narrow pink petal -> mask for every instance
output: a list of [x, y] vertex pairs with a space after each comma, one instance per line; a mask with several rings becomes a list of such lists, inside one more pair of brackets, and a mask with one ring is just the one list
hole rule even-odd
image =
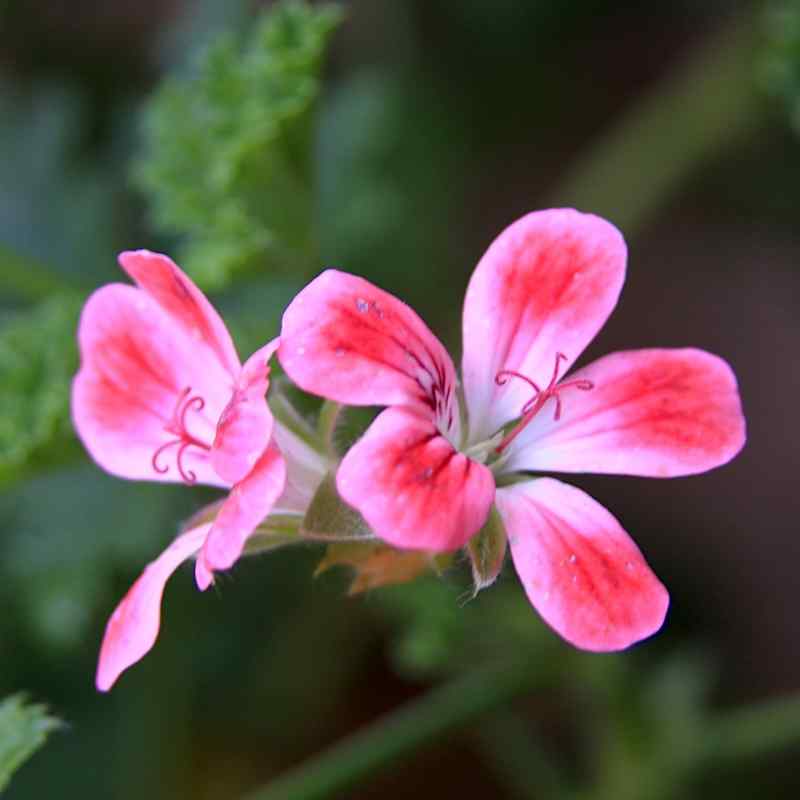
[[232, 396], [219, 420], [211, 454], [214, 470], [229, 483], [235, 483], [243, 479], [250, 471], [260, 455], [266, 448], [270, 440], [273, 426], [273, 418], [266, 401], [266, 395], [269, 384], [269, 360], [278, 346], [280, 340], [276, 338], [251, 356], [243, 367]]
[[293, 381], [305, 390], [339, 402], [355, 405], [382, 405], [407, 404], [431, 409], [442, 427], [454, 436], [459, 422], [455, 392], [456, 382], [454, 366], [444, 347], [415, 312], [400, 300], [359, 277], [328, 269], [300, 292], [284, 313], [279, 354], [280, 362]]
[[627, 474], [654, 477], [670, 477], [699, 473], [726, 463], [738, 453], [745, 441], [745, 423], [734, 374], [728, 364], [716, 356], [698, 349], [649, 349], [611, 354], [578, 371], [567, 380], [588, 380], [595, 386], [589, 392], [567, 387], [561, 394], [562, 414], [559, 421], [554, 420], [552, 399], [513, 443], [506, 469]]
[[210, 571], [230, 568], [239, 557], [247, 539], [255, 529], [268, 515], [277, 499], [283, 491], [286, 479], [286, 469], [284, 459], [277, 447], [272, 443], [261, 456], [249, 474], [232, 488], [213, 524], [199, 558], [203, 563], [196, 573], [199, 588], [205, 589]]
[[188, 335], [207, 348], [232, 377], [238, 374], [240, 363], [230, 335], [224, 323], [208, 300], [185, 273], [168, 256], [144, 250], [122, 252], [118, 258], [120, 265], [140, 287], [158, 303]]
[[343, 499], [358, 510], [379, 537], [397, 547], [434, 551], [449, 551], [461, 547], [482, 527], [489, 513], [495, 490], [493, 476], [487, 468], [455, 450], [426, 416], [407, 408], [395, 407], [382, 412], [363, 436], [343, 458], [337, 474], [337, 487]]
[[545, 388], [549, 384], [558, 352], [567, 356], [560, 369], [562, 375], [596, 335], [615, 306], [624, 280], [627, 246], [616, 227], [598, 217], [566, 208], [531, 213], [515, 222], [497, 237], [476, 267], [466, 293], [463, 316], [463, 379], [470, 420], [470, 441], [476, 441], [490, 435], [519, 414], [522, 407], [531, 395], [531, 389], [523, 380], [513, 379], [501, 387], [494, 382], [500, 370], [516, 370]]
[[497, 505], [507, 529], [513, 562], [530, 601], [548, 624], [567, 641], [582, 649], [594, 651], [611, 651], [623, 649], [656, 632], [663, 623], [669, 603], [667, 591], [651, 571], [637, 547], [613, 516], [597, 502], [580, 490], [556, 480], [545, 478], [506, 487], [497, 491]]
[[[77, 432], [93, 458], [107, 471], [125, 478], [177, 482], [193, 475], [199, 483], [226, 485], [213, 470], [206, 447], [212, 444], [218, 419], [232, 391], [232, 380], [214, 359], [205, 362], [191, 340], [145, 292], [131, 286], [113, 284], [101, 288], [90, 297], [83, 310], [78, 331], [81, 367], [72, 387], [72, 415]], [[197, 443], [180, 450], [180, 424]]]
[[203, 525], [179, 536], [155, 561], [148, 565], [113, 613], [108, 622], [101, 648], [96, 677], [96, 686], [101, 691], [108, 691], [116, 681], [122, 672], [142, 658], [154, 645], [159, 631], [161, 602], [166, 582], [180, 564], [195, 553], [202, 544], [211, 525]]

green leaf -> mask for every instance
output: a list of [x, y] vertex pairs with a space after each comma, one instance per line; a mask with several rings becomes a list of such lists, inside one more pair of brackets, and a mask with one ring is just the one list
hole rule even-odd
[[61, 295], [11, 317], [0, 329], [0, 457], [0, 482], [20, 477], [37, 464], [57, 462], [67, 454], [62, 445], [71, 438], [69, 414], [69, 392], [71, 380], [77, 368], [76, 330], [80, 301], [70, 295]]
[[202, 56], [195, 75], [167, 82], [152, 101], [145, 118], [146, 148], [136, 176], [153, 203], [155, 222], [166, 232], [185, 236], [180, 261], [203, 288], [220, 288], [238, 274], [265, 270], [288, 272], [309, 269], [316, 261], [313, 227], [312, 156], [313, 113], [320, 90], [320, 75], [325, 46], [341, 15], [337, 7], [286, 1], [275, 4], [242, 40], [229, 35], [215, 42]]
[[300, 531], [302, 536], [316, 540], [339, 541], [374, 539], [375, 535], [360, 514], [341, 499], [336, 488], [335, 473], [331, 471], [323, 480], [312, 499], [303, 521]]
[[497, 578], [502, 569], [505, 557], [507, 544], [507, 536], [503, 522], [496, 508], [493, 505], [488, 518], [482, 529], [468, 542], [467, 549], [471, 561], [475, 595], [492, 584]]
[[49, 734], [61, 726], [61, 722], [48, 714], [46, 709], [43, 705], [28, 704], [24, 695], [16, 694], [5, 698], [0, 704], [0, 792], [6, 787], [12, 775], [26, 759], [44, 744]]

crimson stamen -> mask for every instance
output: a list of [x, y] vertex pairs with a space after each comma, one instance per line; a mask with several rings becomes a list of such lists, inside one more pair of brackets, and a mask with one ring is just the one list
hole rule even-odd
[[557, 384], [559, 370], [561, 361], [568, 359], [562, 352], [556, 352], [553, 372], [548, 386], [542, 391], [537, 383], [528, 377], [518, 372], [510, 370], [501, 370], [495, 377], [495, 382], [501, 386], [508, 382], [510, 377], [516, 377], [522, 379], [534, 389], [534, 394], [523, 406], [521, 410], [521, 422], [505, 436], [494, 451], [500, 453], [512, 442], [542, 408], [548, 399], [554, 398], [556, 403], [554, 414], [554, 420], [560, 420], [562, 411], [562, 403], [559, 393], [564, 389], [573, 387], [584, 391], [594, 389], [594, 384], [586, 379], [577, 379]]
[[162, 475], [169, 471], [169, 464], [158, 464], [159, 458], [167, 449], [177, 445], [176, 465], [181, 478], [186, 484], [192, 484], [196, 482], [197, 478], [195, 471], [184, 468], [183, 459], [187, 448], [194, 446], [206, 451], [210, 450], [210, 446], [188, 432], [186, 416], [189, 410], [200, 412], [206, 406], [203, 398], [199, 396], [190, 397], [191, 387], [186, 387], [180, 394], [173, 411], [172, 418], [164, 428], [168, 432], [175, 434], [176, 438], [172, 439], [158, 447], [152, 456], [151, 463], [154, 471]]

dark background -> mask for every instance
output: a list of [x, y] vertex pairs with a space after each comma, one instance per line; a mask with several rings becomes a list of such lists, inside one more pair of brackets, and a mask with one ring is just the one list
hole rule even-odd
[[[104, 620], [136, 575], [208, 494], [182, 487], [131, 485], [105, 475], [66, 444], [64, 463], [5, 478], [0, 487], [0, 695], [26, 688], [69, 723], [14, 779], [8, 798], [233, 798], [467, 666], [440, 652], [431, 605], [463, 617], [467, 639], [484, 637], [476, 609], [494, 592], [528, 618], [547, 658], [573, 672], [556, 688], [523, 697], [516, 720], [594, 797], [668, 796], [671, 772], [645, 791], [640, 775], [671, 746], [642, 696], [673, 697], [654, 680], [671, 664], [688, 719], [787, 694], [800, 688], [798, 493], [799, 283], [800, 145], [787, 108], [786, 84], [774, 80], [775, 33], [770, 9], [732, 2], [642, 4], [634, 2], [514, 0], [353, 0], [332, 43], [315, 139], [320, 268], [332, 264], [364, 275], [412, 304], [457, 354], [461, 298], [473, 266], [497, 232], [528, 210], [564, 203], [606, 216], [624, 230], [630, 246], [628, 279], [618, 309], [582, 362], [614, 349], [695, 345], [723, 355], [738, 375], [748, 427], [748, 445], [734, 462], [705, 476], [665, 481], [607, 477], [576, 480], [622, 520], [672, 594], [665, 631], [631, 653], [609, 658], [575, 653], [547, 632], [523, 600], [510, 563], [498, 585], [462, 608], [463, 574], [447, 575], [441, 589], [419, 583], [348, 599], [344, 572], [311, 579], [319, 550], [289, 550], [241, 563], [214, 591], [198, 595], [185, 568], [169, 584], [160, 643], [105, 697], [91, 683]], [[32, 2], [0, 5], [0, 239], [3, 249], [44, 264], [78, 292], [120, 277], [114, 257], [123, 248], [169, 249], [174, 242], [151, 225], [147, 199], [130, 181], [131, 163], [141, 148], [141, 107], [166, 72], [180, 69], [226, 25], [248, 29], [249, 6], [214, 2]], [[528, 795], [499, 766], [487, 730], [476, 723], [341, 797], [539, 797], [531, 764]], [[680, 796], [796, 797], [800, 786], [790, 750], [702, 769]], [[265, 276], [213, 296], [240, 334], [241, 352], [276, 333], [281, 307], [310, 274]], [[0, 281], [0, 311], [7, 320], [29, 308], [31, 298]], [[509, 731], [495, 719], [498, 745]], [[709, 90], [703, 79], [723, 74]]]

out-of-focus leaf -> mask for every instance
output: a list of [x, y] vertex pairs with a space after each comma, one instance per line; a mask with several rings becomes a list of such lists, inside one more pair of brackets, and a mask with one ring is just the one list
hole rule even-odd
[[410, 582], [424, 573], [433, 572], [440, 573], [453, 557], [449, 554], [435, 554], [419, 551], [401, 551], [379, 542], [343, 542], [329, 545], [323, 558], [318, 565], [314, 575], [318, 575], [336, 566], [346, 566], [354, 569], [354, 576], [349, 588], [348, 594], [353, 595], [382, 586]]
[[0, 584], [0, 604], [6, 611], [0, 618], [0, 638], [25, 628], [30, 642], [60, 651], [85, 645], [96, 612], [109, 613], [128, 582], [174, 538], [176, 525], [202, 497], [209, 499], [210, 492], [199, 487], [190, 491], [184, 486], [125, 481], [105, 474], [93, 464], [83, 463], [48, 471], [0, 493], [0, 533], [3, 543], [2, 580]]
[[24, 258], [10, 248], [0, 243], [0, 292], [8, 292], [22, 299], [31, 300], [41, 300], [54, 293], [68, 289], [59, 278], [45, 267], [30, 258]]
[[31, 756], [43, 745], [51, 732], [61, 726], [60, 721], [49, 715], [46, 708], [41, 705], [27, 703], [23, 694], [18, 694], [5, 698], [0, 704], [0, 792], [6, 787], [12, 775], [21, 764]]
[[470, 541], [466, 547], [471, 561], [475, 595], [495, 582], [502, 569], [505, 558], [507, 543], [507, 534], [501, 518], [494, 505], [486, 522], [479, 532]]
[[154, 98], [146, 116], [146, 151], [137, 171], [139, 183], [152, 200], [155, 222], [167, 232], [185, 236], [180, 260], [200, 285], [209, 288], [221, 288], [237, 273], [267, 269], [284, 273], [298, 267], [307, 268], [314, 249], [312, 217], [315, 210], [311, 187], [312, 114], [320, 89], [320, 71], [325, 45], [341, 14], [336, 7], [285, 1], [272, 6], [243, 42], [232, 36], [222, 38], [206, 51], [193, 78], [168, 81]]
[[125, 242], [123, 227], [127, 210], [126, 187], [121, 173], [129, 145], [129, 119], [127, 114], [101, 151], [94, 149], [92, 159], [85, 158], [84, 148], [91, 124], [87, 99], [76, 87], [66, 84], [34, 83], [23, 90], [10, 84], [0, 83], [0, 240], [6, 248], [12, 248], [22, 258], [48, 265], [61, 280], [78, 287], [90, 286], [117, 271], [113, 256]]
[[787, 109], [792, 125], [796, 132], [800, 133], [800, 4], [795, 0], [781, 0], [768, 5], [765, 12], [765, 44], [760, 66], [761, 80], [768, 92], [783, 101]]
[[343, 265], [346, 270], [375, 277], [384, 288], [403, 287], [403, 298], [424, 316], [442, 317], [441, 301], [446, 288], [463, 267], [461, 245], [451, 235], [464, 196], [464, 165], [471, 157], [449, 95], [416, 80], [375, 70], [362, 70], [332, 91], [320, 117], [320, 236], [325, 263]]
[[33, 309], [13, 315], [0, 329], [0, 482], [16, 478], [38, 463], [51, 463], [64, 457], [63, 443], [70, 437], [69, 408], [69, 386], [77, 366], [75, 336], [80, 300], [70, 295], [60, 295], [42, 303]]

